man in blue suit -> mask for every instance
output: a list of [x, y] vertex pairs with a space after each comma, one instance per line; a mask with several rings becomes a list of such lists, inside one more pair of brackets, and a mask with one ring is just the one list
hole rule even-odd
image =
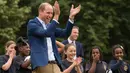
[[67, 40], [65, 40], [62, 42], [64, 45], [69, 44], [74, 44], [76, 47], [76, 57], [82, 57], [83, 59], [84, 53], [83, 48], [81, 43], [77, 41], [76, 41], [79, 35], [79, 27], [78, 26], [74, 26], [72, 29], [71, 35], [69, 36]]
[[[29, 21], [27, 27], [28, 35], [28, 39], [31, 51], [31, 60], [32, 68], [34, 73], [61, 73], [60, 68], [59, 70], [58, 64], [61, 64], [60, 56], [59, 55], [56, 44], [55, 38], [58, 37], [66, 37], [70, 35], [71, 31], [72, 28], [74, 24], [73, 23], [74, 18], [76, 14], [80, 12], [81, 6], [79, 5], [78, 7], [74, 8], [73, 4], [70, 11], [69, 19], [67, 23], [67, 25], [65, 29], [56, 28], [57, 25], [59, 24], [58, 19], [60, 14], [60, 10], [58, 2], [56, 1], [53, 8], [49, 3], [43, 3], [39, 6], [38, 13], [39, 13], [38, 17], [35, 18]], [[54, 12], [54, 18], [53, 15], [53, 10]], [[50, 23], [51, 18], [52, 20]], [[53, 9], [54, 7], [54, 11]], [[52, 18], [53, 16], [53, 20]]]

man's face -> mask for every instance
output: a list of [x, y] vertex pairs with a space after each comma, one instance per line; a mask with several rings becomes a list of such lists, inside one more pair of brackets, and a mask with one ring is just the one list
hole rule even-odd
[[70, 36], [71, 40], [77, 40], [79, 33], [78, 29], [77, 28], [73, 28]]
[[40, 13], [41, 18], [45, 23], [46, 24], [50, 23], [51, 18], [52, 20], [53, 13], [53, 9], [51, 5], [46, 5], [44, 10], [41, 10]]

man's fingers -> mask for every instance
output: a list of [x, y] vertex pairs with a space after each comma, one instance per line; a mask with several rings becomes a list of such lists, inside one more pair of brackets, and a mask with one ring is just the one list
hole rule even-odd
[[81, 9], [81, 5], [79, 5], [78, 8]]
[[75, 8], [79, 11], [80, 11], [81, 7], [81, 5], [80, 4], [79, 6]]
[[55, 1], [54, 6], [56, 6], [57, 1]]
[[56, 8], [60, 9], [59, 4], [56, 0]]
[[60, 10], [59, 4], [58, 1], [55, 1], [53, 8], [55, 10]]
[[72, 3], [71, 9], [74, 9], [74, 5]]

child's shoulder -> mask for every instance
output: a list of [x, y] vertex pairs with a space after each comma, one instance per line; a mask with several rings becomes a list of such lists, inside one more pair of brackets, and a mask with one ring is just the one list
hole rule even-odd
[[104, 64], [106, 64], [108, 63], [104, 61], [100, 61]]
[[66, 64], [71, 63], [66, 59], [62, 60], [63, 65], [64, 64]]
[[9, 57], [10, 56], [4, 55], [0, 55], [0, 59], [8, 59]]
[[109, 63], [113, 62], [117, 62], [117, 60], [113, 59], [109, 61], [111, 62]]

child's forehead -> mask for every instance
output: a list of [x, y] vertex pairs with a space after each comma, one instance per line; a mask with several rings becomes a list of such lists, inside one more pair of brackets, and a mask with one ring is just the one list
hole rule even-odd
[[99, 49], [98, 48], [94, 48], [93, 47], [92, 52], [95, 51], [99, 51]]
[[69, 46], [67, 50], [77, 49], [76, 48], [75, 46]]
[[123, 52], [123, 49], [121, 48], [115, 48], [114, 52]]

